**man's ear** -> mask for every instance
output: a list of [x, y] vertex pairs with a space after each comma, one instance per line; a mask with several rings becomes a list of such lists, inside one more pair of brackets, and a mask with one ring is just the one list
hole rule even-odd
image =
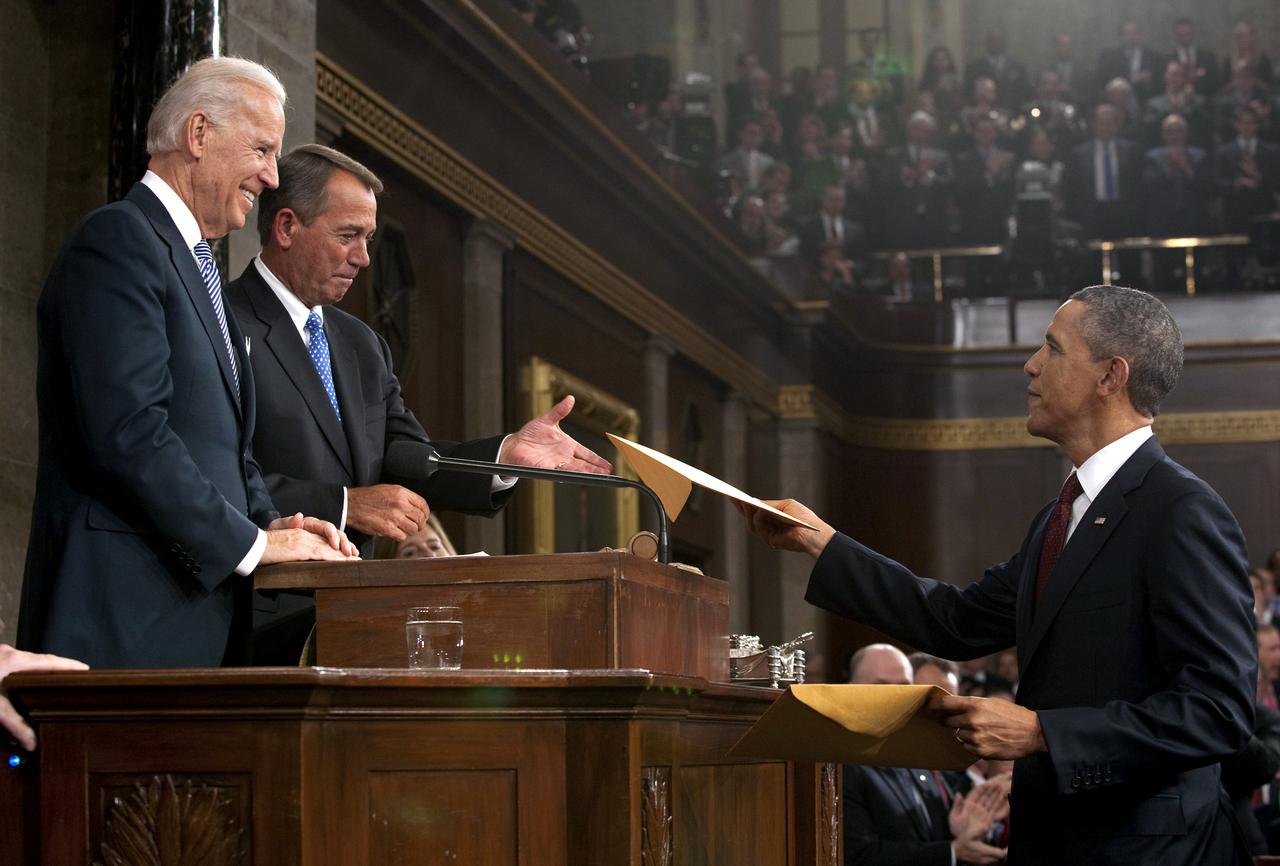
[[1127, 359], [1119, 356], [1111, 357], [1108, 362], [1098, 386], [1099, 392], [1102, 396], [1110, 396], [1121, 392], [1126, 389], [1130, 375], [1130, 368]]
[[294, 238], [302, 225], [301, 221], [295, 212], [290, 208], [281, 208], [276, 214], [272, 223], [272, 238], [280, 249], [287, 250], [291, 247]]
[[198, 160], [206, 155], [209, 144], [209, 136], [212, 125], [203, 111], [197, 110], [189, 115], [184, 126], [184, 146], [189, 155]]

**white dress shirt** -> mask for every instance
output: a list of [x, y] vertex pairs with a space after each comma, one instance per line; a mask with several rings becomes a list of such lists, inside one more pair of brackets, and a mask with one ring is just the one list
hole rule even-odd
[[1083, 492], [1073, 503], [1071, 516], [1064, 545], [1094, 500], [1121, 467], [1153, 434], [1152, 427], [1148, 425], [1136, 429], [1103, 447], [1091, 456], [1075, 471]]
[[[195, 245], [203, 239], [196, 219], [188, 206], [164, 180], [152, 171], [147, 170], [140, 182], [155, 194], [178, 229], [196, 264], [198, 270], [199, 265], [194, 252]], [[247, 576], [256, 568], [266, 550], [267, 537], [263, 529], [258, 529], [258, 536], [235, 570], [236, 575]]]

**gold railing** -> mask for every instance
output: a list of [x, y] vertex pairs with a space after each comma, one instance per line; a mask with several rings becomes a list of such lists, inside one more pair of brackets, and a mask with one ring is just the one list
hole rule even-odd
[[1181, 249], [1185, 250], [1185, 287], [1187, 296], [1196, 296], [1195, 251], [1200, 247], [1247, 246], [1250, 242], [1250, 237], [1242, 233], [1210, 236], [1167, 238], [1133, 237], [1110, 241], [1098, 240], [1086, 241], [1088, 249], [1102, 252], [1102, 283], [1111, 284], [1113, 277], [1113, 254], [1120, 251], [1137, 250]]
[[876, 253], [874, 257], [879, 260], [886, 260], [901, 252], [912, 260], [930, 259], [932, 263], [934, 302], [939, 304], [943, 299], [943, 258], [982, 257], [996, 257], [1004, 255], [1004, 246], [994, 245], [924, 249], [895, 250]]

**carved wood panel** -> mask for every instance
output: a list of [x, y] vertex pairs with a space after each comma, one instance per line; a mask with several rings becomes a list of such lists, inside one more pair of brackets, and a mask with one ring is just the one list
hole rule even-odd
[[128, 776], [111, 774], [95, 777], [97, 813], [93, 826], [95, 866], [248, 866], [250, 804], [247, 779], [238, 784], [223, 776], [190, 778], [170, 775]]
[[641, 866], [671, 866], [673, 854], [671, 800], [671, 767], [654, 767], [643, 768], [641, 781]]
[[818, 845], [818, 866], [839, 866], [842, 805], [839, 798], [839, 766], [832, 763], [820, 764], [820, 789], [818, 793], [819, 808]]

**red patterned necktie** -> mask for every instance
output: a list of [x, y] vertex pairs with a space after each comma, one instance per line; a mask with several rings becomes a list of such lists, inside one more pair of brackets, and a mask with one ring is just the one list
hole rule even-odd
[[1038, 566], [1035, 588], [1034, 600], [1038, 600], [1043, 589], [1059, 558], [1066, 539], [1074, 501], [1083, 491], [1074, 471], [1064, 484], [1059, 497], [1050, 516], [1045, 532], [1043, 545]]

